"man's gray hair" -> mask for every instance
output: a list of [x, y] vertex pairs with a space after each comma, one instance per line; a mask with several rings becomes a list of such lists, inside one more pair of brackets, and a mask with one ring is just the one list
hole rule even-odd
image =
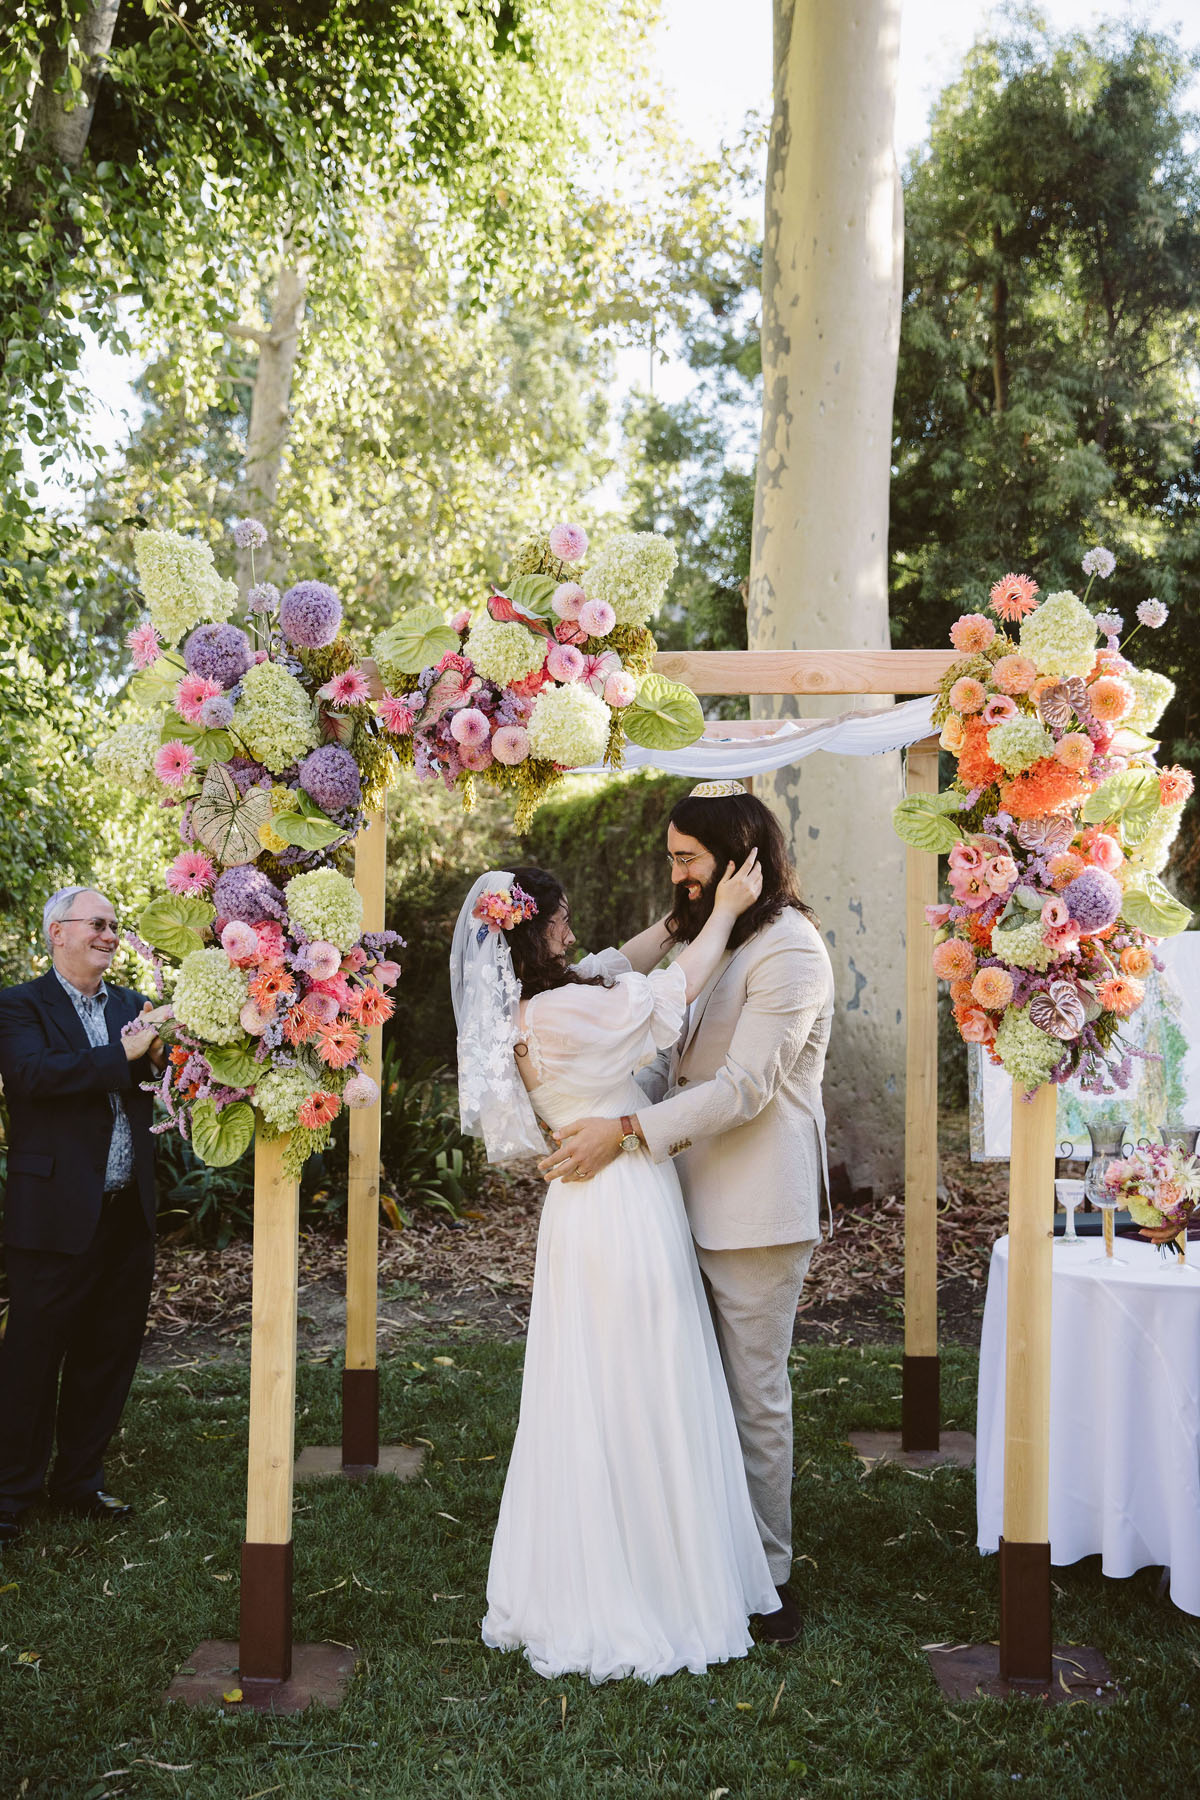
[[85, 892], [100, 891], [86, 885], [82, 886], [67, 886], [58, 890], [48, 899], [43, 908], [43, 931], [47, 947], [52, 950], [54, 946], [50, 934], [50, 925], [65, 918], [69, 913], [76, 897]]

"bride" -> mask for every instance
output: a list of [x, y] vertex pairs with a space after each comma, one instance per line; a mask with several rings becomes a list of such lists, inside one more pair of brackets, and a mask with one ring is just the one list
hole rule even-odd
[[[595, 1682], [630, 1675], [646, 1680], [743, 1656], [751, 1646], [747, 1616], [779, 1607], [755, 1522], [720, 1357], [674, 1167], [652, 1162], [630, 1125], [621, 1156], [589, 1181], [550, 1181], [541, 1218], [519, 1419], [491, 1557], [482, 1638], [492, 1648], [522, 1649], [543, 1677], [584, 1672]], [[557, 879], [539, 868], [487, 873], [474, 884], [457, 920], [451, 960], [463, 1129], [482, 1137], [492, 1162], [546, 1151], [541, 1131], [587, 1114], [623, 1118], [645, 1100], [633, 1076], [679, 1035], [686, 1007], [716, 970], [735, 920], [757, 897], [763, 880], [753, 851], [740, 870], [728, 865], [708, 923], [668, 969], [639, 974], [632, 965], [657, 955], [658, 930], [570, 965], [573, 938], [566, 895]]]

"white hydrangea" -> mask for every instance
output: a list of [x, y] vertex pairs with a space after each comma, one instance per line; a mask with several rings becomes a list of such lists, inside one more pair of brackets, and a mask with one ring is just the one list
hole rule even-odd
[[528, 728], [533, 756], [567, 767], [579, 767], [602, 761], [609, 741], [611, 714], [607, 705], [581, 683], [545, 687], [537, 695]]
[[1169, 859], [1171, 847], [1178, 834], [1185, 803], [1178, 803], [1160, 808], [1146, 836], [1140, 843], [1130, 847], [1127, 852], [1128, 862], [1132, 869], [1161, 875]]
[[94, 752], [94, 765], [97, 773], [107, 782], [126, 789], [144, 798], [160, 798], [163, 790], [154, 771], [154, 758], [160, 746], [160, 731], [155, 723], [139, 719], [129, 719], [122, 723]]
[[1135, 709], [1122, 722], [1123, 727], [1151, 735], [1175, 693], [1175, 684], [1168, 678], [1153, 670], [1127, 669], [1121, 677], [1133, 688], [1136, 698]]
[[1003, 930], [998, 926], [993, 929], [991, 936], [992, 953], [1014, 967], [1044, 972], [1056, 958], [1057, 953], [1044, 943], [1040, 919], [1033, 919], [1014, 928]]
[[1039, 720], [1030, 715], [1018, 715], [991, 728], [987, 735], [988, 750], [993, 760], [1010, 776], [1019, 775], [1039, 761], [1053, 753], [1055, 747], [1054, 740]]
[[995, 1042], [995, 1050], [1010, 1078], [1027, 1091], [1034, 1089], [1046, 1081], [1063, 1055], [1064, 1045], [1058, 1039], [1043, 1031], [1030, 1020], [1026, 1009], [1009, 1006], [1001, 1018]]
[[1023, 620], [1020, 630], [1020, 650], [1036, 664], [1039, 675], [1072, 676], [1087, 677], [1094, 665], [1097, 628], [1094, 616], [1072, 591], [1062, 590], [1052, 594], [1032, 613]]
[[219, 577], [209, 545], [171, 530], [138, 530], [134, 540], [134, 557], [142, 593], [154, 624], [167, 647], [174, 644], [194, 626], [202, 622], [220, 623], [228, 620], [240, 599], [236, 582]]
[[349, 878], [333, 868], [319, 868], [293, 877], [286, 885], [285, 894], [289, 917], [310, 939], [331, 943], [345, 952], [357, 943], [362, 931], [363, 898]]
[[297, 1128], [299, 1108], [310, 1095], [317, 1090], [317, 1085], [305, 1069], [299, 1065], [280, 1068], [270, 1067], [257, 1083], [254, 1092], [254, 1104], [268, 1125], [278, 1132], [285, 1133]]
[[619, 625], [644, 626], [659, 611], [670, 579], [678, 562], [677, 550], [666, 539], [655, 533], [622, 533], [609, 540], [588, 566], [585, 585], [589, 599], [604, 601], [612, 607]]
[[223, 948], [201, 948], [188, 954], [181, 964], [172, 1001], [175, 1017], [187, 1029], [206, 1042], [218, 1045], [234, 1043], [244, 1035], [239, 1015], [247, 997], [246, 975], [231, 963]]
[[471, 628], [465, 651], [478, 674], [502, 687], [506, 687], [522, 679], [541, 667], [548, 647], [546, 639], [519, 624], [500, 622], [487, 615]]
[[242, 678], [242, 696], [235, 708], [233, 732], [257, 760], [278, 775], [317, 746], [318, 735], [311, 702], [302, 684], [278, 663], [266, 661], [250, 668]]

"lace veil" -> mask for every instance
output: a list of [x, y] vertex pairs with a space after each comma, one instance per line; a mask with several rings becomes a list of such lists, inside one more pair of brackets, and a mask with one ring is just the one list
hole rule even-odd
[[483, 1138], [489, 1162], [497, 1163], [528, 1154], [544, 1155], [547, 1146], [515, 1064], [514, 1047], [519, 1034], [518, 1011], [521, 990], [504, 933], [479, 922], [471, 915], [482, 893], [512, 888], [511, 872], [488, 871], [475, 882], [464, 902], [455, 925], [450, 962], [452, 998], [458, 1033], [458, 1067], [461, 1127], [465, 1134]]

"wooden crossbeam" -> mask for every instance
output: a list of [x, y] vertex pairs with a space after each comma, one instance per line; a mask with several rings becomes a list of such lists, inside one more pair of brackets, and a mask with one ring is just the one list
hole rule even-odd
[[954, 650], [851, 650], [797, 651], [659, 652], [654, 665], [658, 672], [691, 688], [697, 694], [761, 694], [784, 695], [845, 694], [916, 695], [935, 692], [947, 670], [959, 657]]

